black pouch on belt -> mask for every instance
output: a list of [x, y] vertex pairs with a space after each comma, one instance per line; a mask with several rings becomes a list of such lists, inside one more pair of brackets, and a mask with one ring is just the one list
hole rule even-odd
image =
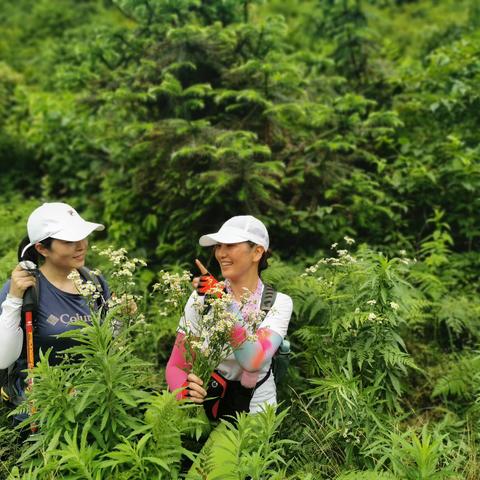
[[248, 388], [243, 386], [240, 381], [225, 379], [217, 370], [212, 374], [207, 387], [207, 394], [206, 399], [203, 404], [207, 417], [211, 420], [219, 420], [224, 419], [230, 421], [235, 421], [235, 417], [237, 413], [246, 412], [248, 413], [250, 409], [250, 403], [256, 389], [266, 381], [270, 375], [271, 371], [270, 368], [265, 377], [261, 380], [252, 388]]

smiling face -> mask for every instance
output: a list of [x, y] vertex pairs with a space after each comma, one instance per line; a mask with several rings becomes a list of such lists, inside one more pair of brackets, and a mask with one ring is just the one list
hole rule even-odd
[[215, 256], [221, 268], [222, 274], [224, 278], [235, 282], [255, 272], [258, 274], [258, 265], [263, 253], [263, 247], [256, 245], [252, 246], [247, 242], [230, 244], [218, 244], [214, 246]]
[[72, 242], [55, 239], [53, 239], [50, 248], [48, 248], [38, 243], [35, 247], [40, 254], [44, 256], [45, 262], [58, 269], [69, 270], [77, 269], [83, 267], [85, 263], [85, 258], [88, 246], [88, 241], [86, 238], [76, 242]]

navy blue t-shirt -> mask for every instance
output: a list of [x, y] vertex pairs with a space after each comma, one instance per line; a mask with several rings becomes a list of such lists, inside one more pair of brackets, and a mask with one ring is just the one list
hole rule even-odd
[[[72, 325], [72, 321], [81, 320], [89, 321], [91, 317], [91, 312], [87, 302], [83, 296], [62, 291], [49, 282], [40, 271], [37, 281], [39, 286], [39, 302], [38, 311], [34, 319], [34, 345], [35, 363], [39, 358], [39, 351], [46, 352], [49, 348], [53, 348], [49, 358], [49, 364], [56, 364], [60, 362], [61, 358], [57, 353], [73, 346], [75, 342], [67, 338], [56, 338], [58, 334], [80, 327]], [[97, 276], [103, 288], [102, 296], [106, 301], [110, 296], [109, 289], [103, 277]], [[0, 306], [6, 298], [10, 287], [10, 280], [8, 280], [0, 292]], [[19, 361], [23, 364], [26, 354], [24, 344]]]

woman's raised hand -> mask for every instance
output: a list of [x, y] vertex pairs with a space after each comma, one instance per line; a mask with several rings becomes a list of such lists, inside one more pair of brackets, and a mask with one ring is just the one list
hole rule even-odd
[[187, 390], [187, 397], [191, 401], [198, 404], [202, 404], [207, 394], [206, 390], [203, 387], [203, 383], [201, 379], [193, 373], [189, 373], [187, 377], [187, 382], [186, 386]]
[[192, 280], [192, 284], [193, 288], [197, 290], [198, 295], [202, 296], [209, 292], [218, 282], [208, 271], [199, 259], [196, 259], [195, 262], [201, 274], [201, 277], [196, 277]]
[[23, 298], [25, 291], [30, 287], [35, 286], [36, 282], [36, 277], [28, 271], [23, 269], [18, 264], [12, 272], [11, 279], [9, 294], [17, 298]]

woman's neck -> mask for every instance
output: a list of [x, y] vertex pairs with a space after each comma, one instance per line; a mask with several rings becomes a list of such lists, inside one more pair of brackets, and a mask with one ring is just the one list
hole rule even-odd
[[76, 287], [72, 280], [68, 279], [68, 275], [71, 273], [71, 269], [65, 269], [57, 267], [47, 262], [45, 262], [40, 268], [40, 270], [47, 280], [61, 290], [73, 293], [77, 293]]
[[245, 289], [248, 289], [248, 291], [253, 293], [256, 289], [260, 278], [256, 270], [252, 272], [247, 272], [247, 274], [237, 279], [230, 279], [229, 282], [233, 294], [236, 300], [240, 301], [245, 294]]

